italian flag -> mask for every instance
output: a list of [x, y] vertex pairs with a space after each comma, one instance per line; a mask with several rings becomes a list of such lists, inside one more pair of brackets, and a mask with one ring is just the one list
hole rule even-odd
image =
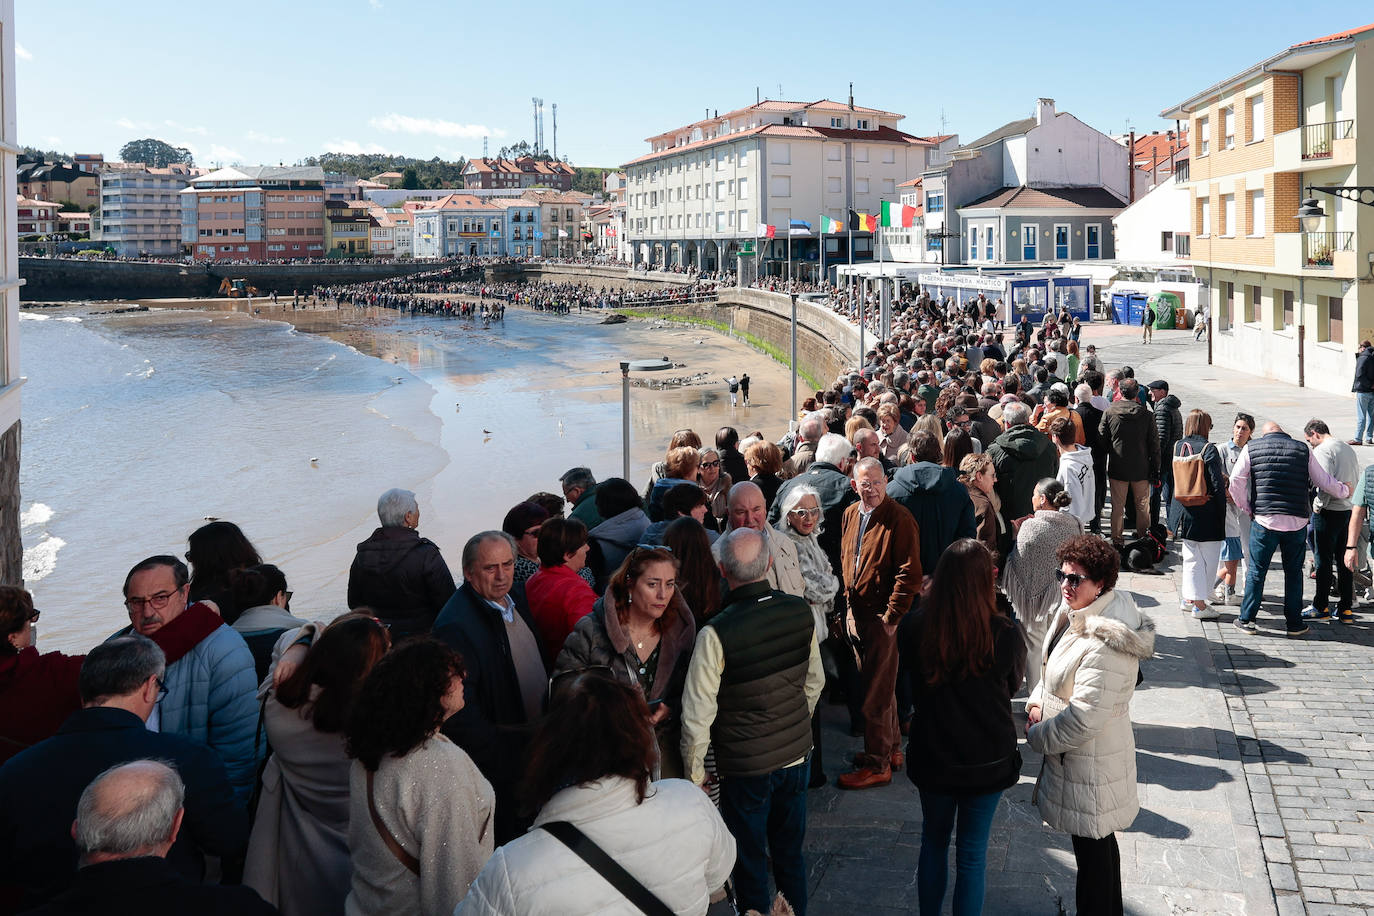
[[881, 226], [886, 227], [913, 227], [916, 212], [914, 207], [904, 205], [887, 201], [881, 201]]
[[841, 222], [824, 215], [819, 216], [820, 234], [840, 233], [846, 230]]

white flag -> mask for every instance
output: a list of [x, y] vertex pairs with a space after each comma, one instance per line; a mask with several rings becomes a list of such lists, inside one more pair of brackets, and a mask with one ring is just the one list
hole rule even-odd
[[569, 238], [569, 233], [563, 229], [559, 229], [559, 238]]

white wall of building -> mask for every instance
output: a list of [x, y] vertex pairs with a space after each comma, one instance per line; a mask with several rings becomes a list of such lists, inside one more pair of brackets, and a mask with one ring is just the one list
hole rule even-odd
[[1129, 151], [1109, 137], [1068, 114], [1054, 114], [1053, 101], [1042, 100], [1036, 112], [1041, 121], [1021, 139], [1024, 146], [1026, 182], [1007, 181], [1008, 186], [1024, 183], [1034, 187], [1103, 187], [1125, 200], [1129, 199]]
[[1173, 250], [1166, 250], [1162, 243], [1163, 232], [1186, 235], [1191, 231], [1191, 196], [1187, 185], [1167, 179], [1138, 199], [1113, 219], [1116, 259], [1121, 261], [1161, 264], [1181, 261]]

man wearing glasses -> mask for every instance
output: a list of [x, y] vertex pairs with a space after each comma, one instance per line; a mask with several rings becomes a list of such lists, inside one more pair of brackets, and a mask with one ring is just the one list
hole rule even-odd
[[78, 682], [83, 708], [69, 716], [56, 735], [15, 756], [0, 772], [0, 882], [23, 887], [23, 909], [38, 905], [74, 882], [78, 863], [71, 827], [81, 793], [96, 776], [112, 766], [140, 759], [157, 759], [173, 764], [186, 785], [185, 816], [181, 830], [166, 859], [188, 881], [203, 881], [205, 854], [234, 860], [244, 854], [248, 837], [247, 810], [237, 802], [222, 764], [214, 752], [198, 742], [148, 729], [145, 725], [164, 695], [165, 653], [151, 639], [127, 634], [98, 645], [85, 657]]
[[189, 577], [186, 565], [170, 554], [147, 558], [131, 569], [123, 586], [124, 603], [132, 625], [116, 634], [121, 637], [132, 631], [153, 640], [164, 652], [167, 667], [164, 679], [168, 693], [150, 714], [149, 727], [165, 733], [178, 734], [208, 745], [221, 758], [240, 804], [246, 805], [253, 789], [258, 751], [254, 744], [259, 711], [254, 659], [242, 637], [220, 618], [217, 607], [208, 601], [188, 605]]

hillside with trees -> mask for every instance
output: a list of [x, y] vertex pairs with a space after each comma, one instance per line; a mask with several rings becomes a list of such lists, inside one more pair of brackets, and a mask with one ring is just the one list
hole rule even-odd
[[447, 161], [436, 157], [429, 160], [424, 160], [401, 156], [381, 154], [358, 154], [326, 153], [320, 156], [306, 158], [299, 164], [307, 166], [318, 166], [328, 171], [335, 171], [366, 178], [389, 171], [401, 172], [406, 180], [403, 186], [414, 189], [457, 188], [462, 186], [461, 175], [467, 164], [467, 160], [461, 157], [455, 161]]

